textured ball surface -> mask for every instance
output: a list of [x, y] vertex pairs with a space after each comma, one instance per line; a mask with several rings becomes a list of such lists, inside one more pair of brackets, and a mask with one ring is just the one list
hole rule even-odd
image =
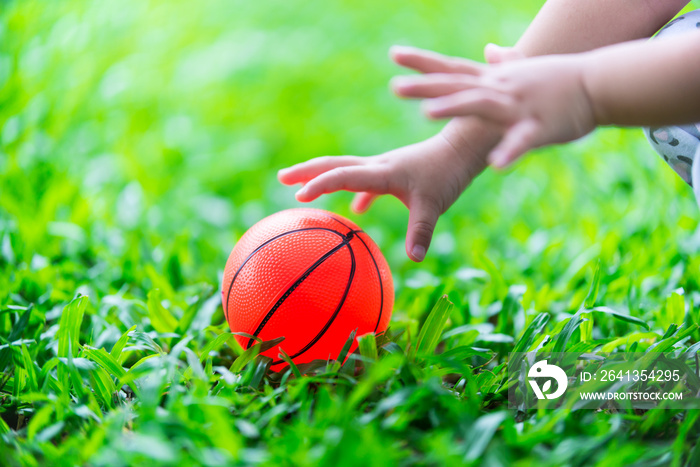
[[[337, 359], [352, 330], [357, 330], [357, 336], [370, 332], [381, 332], [387, 329], [393, 307], [394, 295], [393, 283], [389, 268], [378, 247], [369, 236], [350, 221], [333, 213], [315, 209], [291, 209], [276, 213], [262, 220], [249, 229], [235, 246], [226, 264], [222, 287], [222, 301], [226, 317], [232, 332], [245, 332], [266, 341], [285, 336], [284, 342], [262, 353], [273, 359], [273, 369], [279, 369], [283, 361], [278, 357], [280, 347], [298, 364], [317, 360]], [[240, 336], [235, 337], [245, 350], [255, 344], [254, 340]], [[355, 340], [351, 352], [358, 346]]]

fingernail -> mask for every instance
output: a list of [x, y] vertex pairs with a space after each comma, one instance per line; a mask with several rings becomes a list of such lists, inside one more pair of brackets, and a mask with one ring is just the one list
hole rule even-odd
[[410, 79], [402, 77], [396, 77], [391, 79], [390, 83], [390, 87], [395, 93], [399, 94], [406, 90], [406, 89], [410, 84]]
[[446, 111], [449, 107], [449, 105], [440, 101], [436, 99], [432, 99], [424, 101], [423, 108], [424, 113], [432, 117], [438, 117], [442, 112]]
[[497, 150], [496, 152], [492, 152], [488, 159], [490, 165], [497, 169], [502, 169], [505, 165], [506, 154]]
[[302, 187], [301, 189], [296, 192], [295, 197], [298, 198], [305, 195], [307, 191], [307, 189], [306, 187]]
[[425, 248], [421, 245], [415, 245], [412, 249], [411, 253], [414, 259], [419, 262], [423, 261], [425, 257], [426, 252]]
[[405, 86], [409, 81], [410, 80], [404, 77], [394, 77], [390, 80], [390, 84], [394, 87], [398, 87]]
[[405, 52], [411, 49], [410, 48], [410, 47], [402, 45], [394, 45], [390, 47], [390, 52], [394, 53], [399, 52]]

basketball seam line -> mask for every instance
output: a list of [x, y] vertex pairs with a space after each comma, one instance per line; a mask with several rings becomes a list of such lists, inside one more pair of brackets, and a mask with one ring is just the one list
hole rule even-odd
[[[294, 355], [290, 356], [291, 359], [298, 357], [307, 351], [320, 340], [332, 324], [343, 307], [353, 283], [356, 269], [356, 259], [352, 248], [349, 242], [352, 238], [351, 236], [348, 240], [347, 246], [351, 256], [351, 267], [347, 286], [341, 299], [332, 317], [329, 319], [324, 327], [310, 342]], [[278, 364], [284, 362], [281, 360], [273, 361], [272, 365]]]
[[333, 220], [347, 228], [351, 230], [352, 230], [352, 228], [346, 224], [335, 217], [326, 212], [322, 212], [322, 214]]
[[[378, 265], [371, 251], [365, 241], [358, 235], [358, 237], [365, 247], [371, 258], [375, 266], [377, 273], [380, 285], [380, 292], [381, 296], [380, 301], [380, 308], [379, 315], [374, 331], [375, 333], [380, 323], [383, 312], [383, 283], [380, 271], [379, 270]], [[335, 217], [327, 213], [323, 213], [323, 214], [347, 228], [350, 229], [352, 228], [346, 224]], [[352, 231], [358, 233], [365, 232], [361, 231]]]
[[[348, 243], [354, 236], [349, 234], [347, 236], [343, 235], [343, 241], [331, 249], [320, 258], [311, 266], [289, 287], [268, 312], [253, 334], [253, 336], [257, 337], [267, 323], [272, 317], [277, 310], [298, 286], [316, 269], [335, 253], [344, 247], [348, 245]], [[247, 348], [250, 348], [254, 340], [252, 337], [248, 343]]]
[[371, 251], [365, 241], [358, 235], [357, 237], [362, 243], [365, 247], [373, 262], [378, 276], [380, 287], [380, 306], [379, 315], [374, 330], [375, 334], [378, 328], [383, 312], [383, 304], [384, 300], [383, 293], [383, 283], [380, 271], [379, 270], [378, 265]]
[[276, 240], [287, 235], [304, 231], [317, 230], [322, 230], [332, 232], [338, 235], [342, 238], [345, 238], [345, 235], [335, 230], [322, 227], [310, 227], [306, 228], [298, 229], [282, 233], [264, 242], [249, 254], [237, 270], [229, 286], [226, 297], [226, 317], [228, 322], [230, 295], [234, 282], [243, 268], [252, 257], [264, 247]]

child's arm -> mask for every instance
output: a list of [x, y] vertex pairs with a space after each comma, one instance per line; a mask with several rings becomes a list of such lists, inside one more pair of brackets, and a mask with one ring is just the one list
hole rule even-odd
[[700, 120], [700, 61], [693, 59], [700, 55], [700, 31], [652, 42], [635, 41], [580, 54], [541, 57], [487, 66], [473, 63], [470, 72], [458, 74], [432, 74], [400, 78], [394, 81], [395, 90], [402, 96], [430, 98], [425, 104], [425, 111], [431, 118], [445, 118], [469, 115], [483, 118], [500, 125], [504, 132], [503, 138], [490, 154], [492, 164], [502, 168], [530, 149], [549, 144], [570, 141], [586, 134], [597, 125], [645, 125], [652, 126], [687, 123]]
[[690, 1], [686, 0], [548, 0], [516, 44], [515, 49], [525, 57], [553, 54], [575, 53], [582, 52], [621, 42], [650, 37], [679, 12]]
[[[410, 211], [406, 243], [407, 254], [413, 261], [422, 261], [429, 246], [438, 217], [447, 210], [471, 182], [487, 165], [487, 156], [499, 140], [499, 136], [490, 123], [475, 117], [453, 118], [437, 136], [416, 144], [397, 149], [378, 156], [358, 158], [348, 157], [314, 159], [279, 172], [279, 180], [286, 184], [303, 183], [308, 188], [297, 195], [299, 201], [310, 201], [321, 194], [343, 189], [358, 192], [353, 202], [353, 209], [358, 212], [366, 210], [377, 195], [393, 194], [404, 202]], [[558, 44], [556, 51], [571, 52], [592, 48], [598, 45], [650, 35], [688, 2], [681, 0], [549, 0], [535, 21], [512, 50], [493, 46], [486, 49], [487, 60], [493, 62], [515, 57], [540, 55], [553, 52], [553, 44]], [[434, 53], [402, 48], [392, 50], [392, 58], [397, 64], [424, 73], [460, 73], [470, 64], [464, 59], [449, 59]], [[579, 28], [571, 26], [578, 21], [582, 24]], [[605, 14], [615, 10], [615, 15]]]
[[700, 31], [694, 31], [684, 35], [647, 42], [636, 42], [606, 48], [582, 58], [584, 86], [592, 103], [597, 125], [656, 126], [689, 123], [700, 121], [700, 59]]

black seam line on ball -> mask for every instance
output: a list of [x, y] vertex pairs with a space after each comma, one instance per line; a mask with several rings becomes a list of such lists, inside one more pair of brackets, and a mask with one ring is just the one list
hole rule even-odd
[[[310, 274], [335, 253], [344, 247], [348, 246], [348, 242], [353, 238], [353, 234], [347, 236], [343, 236], [343, 241], [331, 249], [320, 258], [301, 275], [285, 292], [277, 301], [266, 315], [253, 334], [253, 336], [257, 337], [267, 323], [272, 317], [277, 310], [303, 281], [307, 279]], [[253, 344], [254, 339], [250, 338], [246, 348], [250, 348]]]
[[[334, 321], [341, 310], [347, 298], [354, 279], [356, 267], [356, 259], [352, 247], [350, 243], [346, 243], [351, 256], [351, 267], [347, 285], [343, 295], [334, 313], [319, 333], [305, 346], [299, 351], [293, 355], [290, 356], [291, 360], [301, 355], [307, 351], [320, 340], [320, 339], [327, 331]], [[272, 365], [278, 364], [283, 362], [283, 360], [273, 361]], [[349, 235], [348, 242], [353, 238]]]
[[328, 214], [324, 213], [322, 213], [326, 216], [342, 225], [347, 228], [350, 229], [348, 233], [348, 234], [353, 233], [364, 233], [364, 231], [360, 229], [353, 229], [349, 226], [343, 222], [336, 218]]
[[344, 234], [333, 229], [318, 227], [311, 227], [307, 228], [302, 228], [282, 233], [264, 242], [249, 254], [239, 267], [236, 272], [229, 286], [226, 297], [226, 316], [228, 321], [230, 295], [235, 281], [242, 269], [252, 257], [264, 247], [274, 241], [284, 236], [291, 234], [305, 231], [318, 230], [328, 231], [334, 233], [342, 238], [346, 238]]
[[376, 270], [379, 281], [380, 287], [380, 308], [378, 318], [374, 330], [375, 334], [380, 323], [383, 311], [383, 283], [380, 271], [377, 263], [370, 249], [367, 244], [362, 238], [359, 234], [357, 237], [362, 243], [365, 247], [373, 262]]
[[363, 230], [359, 229], [354, 229], [354, 230], [349, 226], [343, 222], [336, 218], [328, 214], [324, 213], [322, 214], [337, 222], [345, 227], [349, 229], [348, 235], [353, 234], [361, 233], [365, 233]]
[[[358, 237], [363, 244], [367, 250], [375, 266], [380, 284], [380, 291], [381, 295], [380, 302], [380, 309], [378, 319], [374, 329], [375, 334], [381, 319], [383, 311], [383, 283], [379, 269], [376, 261], [371, 251], [365, 241], [358, 235]], [[323, 214], [339, 223], [345, 227], [349, 229], [352, 228], [346, 224], [335, 217], [329, 214]], [[360, 230], [356, 230], [351, 232], [364, 233], [364, 231]]]
[[326, 213], [322, 213], [322, 214], [338, 223], [351, 230], [353, 229], [345, 223], [335, 217], [331, 215]]

